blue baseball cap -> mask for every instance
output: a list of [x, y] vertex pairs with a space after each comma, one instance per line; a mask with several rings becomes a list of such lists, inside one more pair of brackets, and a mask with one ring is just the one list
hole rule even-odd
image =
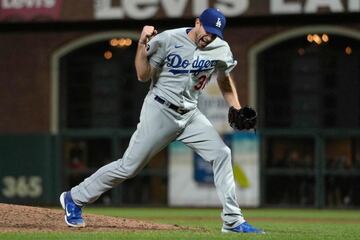
[[200, 20], [206, 32], [213, 34], [223, 39], [223, 33], [226, 23], [226, 19], [224, 15], [218, 10], [220, 9], [211, 8], [207, 8], [209, 9], [204, 10], [200, 16], [199, 17]]

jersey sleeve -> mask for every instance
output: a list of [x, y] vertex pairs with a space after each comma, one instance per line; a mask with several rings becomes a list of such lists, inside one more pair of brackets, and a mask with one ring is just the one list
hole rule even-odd
[[227, 77], [233, 69], [237, 64], [237, 62], [233, 57], [233, 55], [229, 47], [226, 45], [222, 52], [222, 56], [218, 62], [216, 66], [216, 67], [218, 71], [223, 71]]
[[166, 56], [165, 50], [166, 48], [166, 42], [167, 36], [166, 32], [162, 32], [154, 37], [148, 42], [147, 49], [147, 54], [150, 65], [156, 68], [160, 68], [162, 65]]

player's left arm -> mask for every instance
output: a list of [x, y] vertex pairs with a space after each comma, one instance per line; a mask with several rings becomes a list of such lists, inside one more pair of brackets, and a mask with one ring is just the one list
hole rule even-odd
[[241, 108], [240, 102], [238, 98], [237, 92], [232, 78], [231, 78], [230, 74], [224, 74], [226, 73], [222, 71], [218, 71], [217, 77], [217, 81], [220, 89], [225, 100], [229, 105], [229, 106], [233, 106], [234, 108], [239, 109]]

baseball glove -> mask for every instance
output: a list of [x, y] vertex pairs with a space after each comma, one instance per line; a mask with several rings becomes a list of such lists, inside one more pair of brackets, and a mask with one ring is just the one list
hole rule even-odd
[[240, 130], [247, 130], [254, 129], [256, 124], [257, 116], [257, 115], [256, 111], [252, 108], [248, 106], [245, 106], [239, 109], [239, 110], [233, 107], [229, 108], [228, 116], [228, 120], [230, 125], [233, 129]]

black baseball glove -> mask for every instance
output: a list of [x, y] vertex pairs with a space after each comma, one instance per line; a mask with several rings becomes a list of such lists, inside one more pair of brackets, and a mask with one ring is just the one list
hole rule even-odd
[[228, 116], [228, 120], [231, 127], [237, 130], [247, 130], [254, 129], [256, 124], [257, 119], [257, 115], [256, 111], [252, 108], [248, 106], [245, 106], [239, 109], [239, 110], [233, 107], [229, 108]]

